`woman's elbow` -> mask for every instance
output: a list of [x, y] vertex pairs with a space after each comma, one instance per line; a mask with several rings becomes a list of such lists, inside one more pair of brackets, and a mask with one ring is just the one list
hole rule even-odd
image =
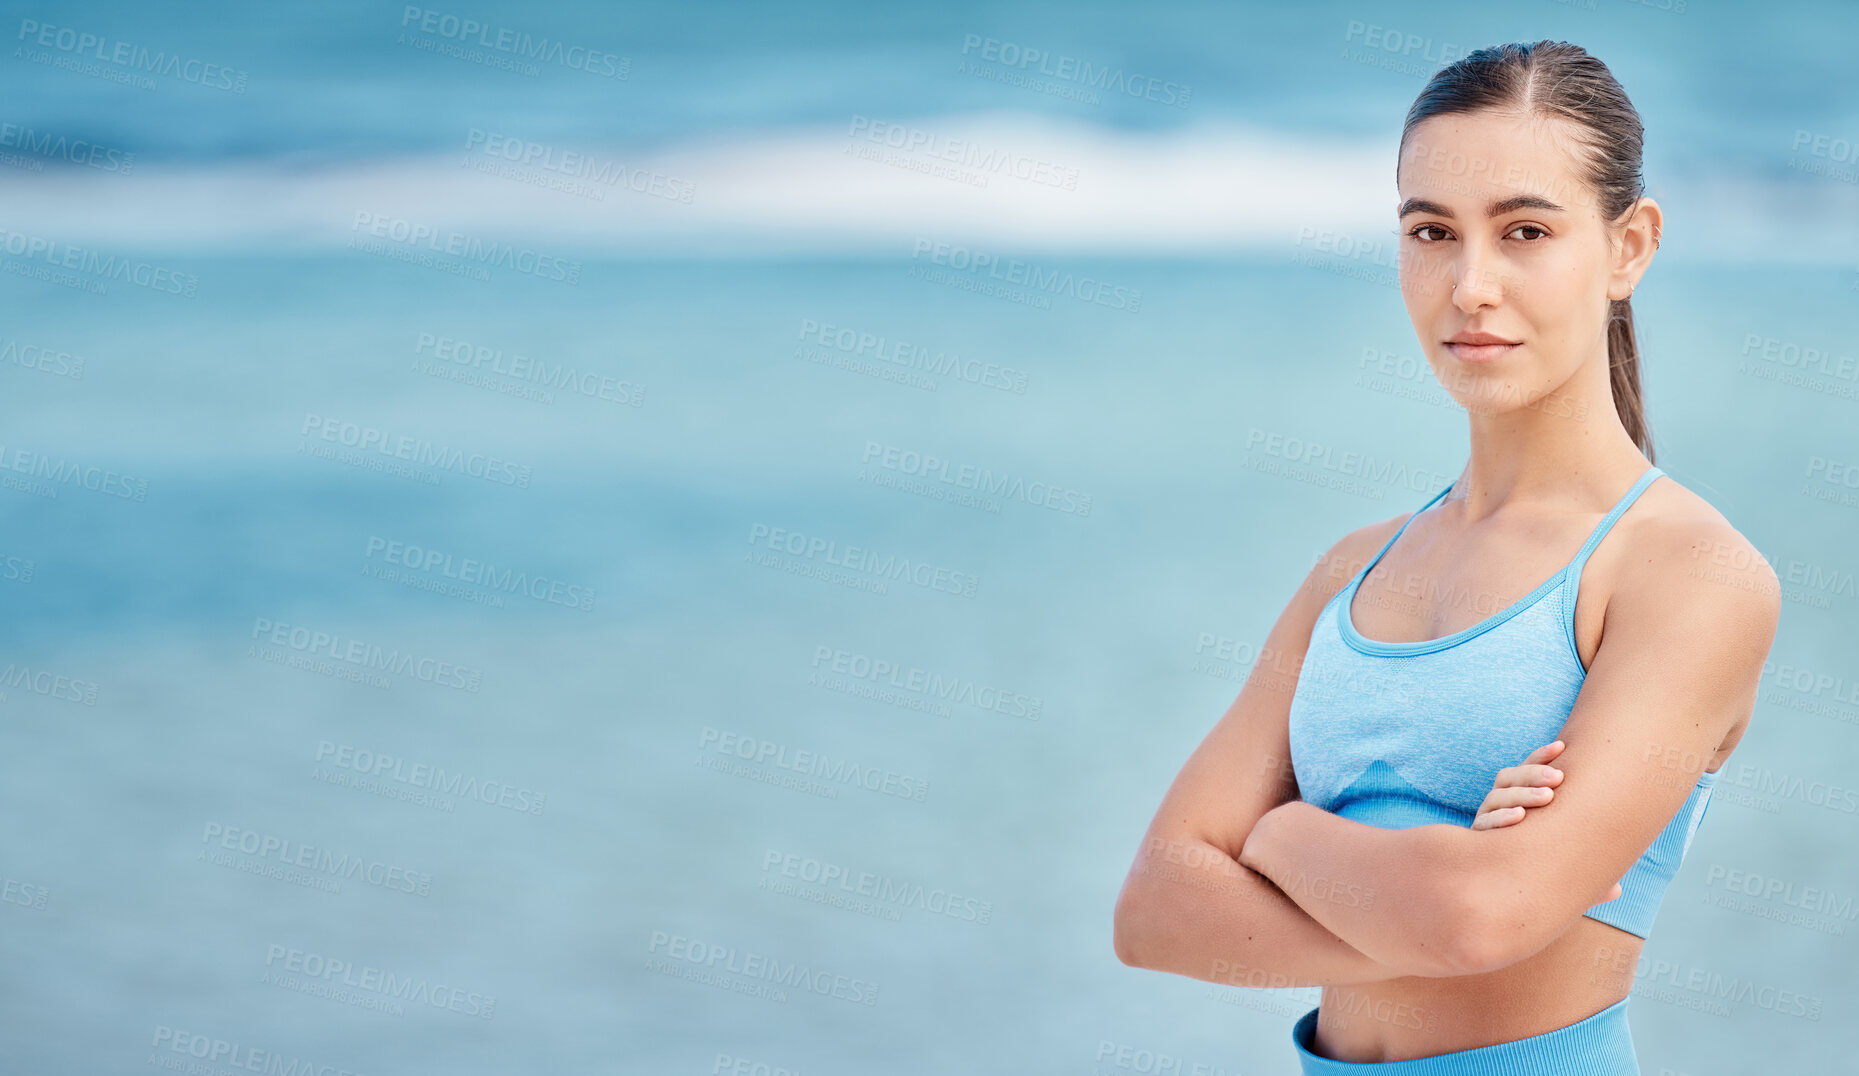
[[1462, 888], [1445, 923], [1438, 944], [1443, 958], [1440, 975], [1450, 976], [1486, 974], [1506, 967], [1524, 958], [1542, 946], [1531, 944], [1537, 933], [1529, 925], [1530, 916], [1492, 897], [1490, 893], [1469, 885]]
[[1126, 966], [1136, 968], [1144, 967], [1137, 948], [1134, 933], [1128, 928], [1123, 920], [1118, 918], [1113, 931], [1113, 947], [1118, 960]]
[[1133, 881], [1127, 884], [1117, 900], [1113, 917], [1113, 948], [1120, 962], [1129, 967], [1147, 967], [1143, 962], [1143, 927], [1147, 914], [1143, 897]]
[[1405, 904], [1410, 914], [1399, 933], [1407, 943], [1406, 970], [1418, 976], [1443, 978], [1482, 974], [1502, 968], [1528, 954], [1520, 948], [1527, 940], [1519, 929], [1515, 884], [1466, 853], [1461, 842], [1462, 831], [1429, 825], [1409, 832], [1426, 833], [1443, 844], [1439, 847], [1423, 846], [1422, 857], [1433, 864], [1433, 869], [1413, 879], [1416, 885]]
[[1479, 887], [1462, 874], [1426, 887], [1428, 891], [1413, 893], [1414, 899], [1403, 903], [1408, 913], [1399, 924], [1390, 924], [1400, 942], [1400, 952], [1387, 954], [1383, 962], [1409, 975], [1430, 978], [1448, 978], [1482, 973], [1507, 963], [1506, 942]]
[[1483, 928], [1466, 923], [1462, 929], [1446, 939], [1442, 947], [1442, 960], [1434, 971], [1438, 977], [1452, 977], [1483, 974], [1497, 970], [1513, 962], [1502, 940]]
[[1449, 927], [1431, 931], [1416, 930], [1404, 936], [1402, 951], [1388, 953], [1376, 959], [1403, 975], [1424, 978], [1452, 978], [1476, 973], [1475, 969], [1489, 958], [1483, 939], [1464, 930], [1456, 930]]

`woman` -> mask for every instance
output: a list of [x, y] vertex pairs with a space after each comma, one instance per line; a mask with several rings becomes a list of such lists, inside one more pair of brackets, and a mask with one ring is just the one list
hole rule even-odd
[[[1296, 1022], [1292, 1041], [1305, 1073], [1637, 1075], [1625, 1010], [1637, 960], [1660, 900], [1702, 817], [1717, 773], [1744, 733], [1779, 614], [1779, 584], [1762, 558], [1710, 505], [1657, 469], [1642, 409], [1629, 299], [1660, 243], [1661, 213], [1640, 182], [1641, 122], [1603, 63], [1565, 42], [1481, 49], [1435, 74], [1407, 115], [1398, 166], [1402, 296], [1436, 378], [1469, 413], [1470, 457], [1459, 477], [1413, 513], [1361, 528], [1336, 542], [1276, 621], [1251, 679], [1167, 791], [1116, 906], [1115, 947], [1124, 963], [1245, 987], [1323, 986], [1321, 1004]], [[1752, 567], [1728, 584], [1693, 573], [1701, 557]], [[1298, 669], [1294, 691], [1273, 670]]]

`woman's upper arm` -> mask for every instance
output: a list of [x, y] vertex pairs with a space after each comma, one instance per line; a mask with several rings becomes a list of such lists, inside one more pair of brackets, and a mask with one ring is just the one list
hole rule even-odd
[[1734, 727], [1751, 713], [1779, 615], [1779, 583], [1762, 557], [1750, 555], [1747, 569], [1694, 574], [1699, 549], [1748, 545], [1727, 523], [1692, 520], [1649, 522], [1605, 608], [1603, 638], [1561, 736], [1567, 746], [1555, 763], [1567, 776], [1550, 803], [1534, 810], [1522, 825], [1478, 833], [1467, 881], [1467, 914], [1476, 917], [1473, 964], [1486, 970], [1505, 966], [1539, 951], [1591, 906], [1597, 895], [1625, 875], [1684, 804], [1702, 771]]

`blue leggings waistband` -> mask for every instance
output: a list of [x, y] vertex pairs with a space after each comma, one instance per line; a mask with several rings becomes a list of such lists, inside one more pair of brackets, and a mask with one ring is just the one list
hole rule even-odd
[[1432, 1056], [1391, 1062], [1359, 1063], [1327, 1059], [1311, 1052], [1319, 1009], [1311, 1009], [1295, 1023], [1291, 1032], [1303, 1076], [1529, 1076], [1641, 1076], [1625, 1011], [1628, 998], [1623, 999], [1573, 1024], [1518, 1040]]

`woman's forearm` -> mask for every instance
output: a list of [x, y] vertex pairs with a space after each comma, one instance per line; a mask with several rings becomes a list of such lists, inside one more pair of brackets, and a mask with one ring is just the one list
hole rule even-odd
[[1370, 983], [1402, 977], [1412, 972], [1377, 962], [1339, 938], [1272, 883], [1204, 841], [1171, 842], [1152, 839], [1127, 880], [1117, 911], [1120, 932], [1128, 938], [1133, 964], [1211, 982], [1251, 988], [1280, 988]]
[[1410, 969], [1409, 974], [1437, 976], [1464, 975], [1461, 965], [1463, 887], [1455, 884], [1456, 873], [1470, 868], [1467, 828], [1436, 824], [1403, 829], [1384, 829], [1345, 819], [1302, 801], [1291, 801], [1268, 812], [1253, 829], [1239, 862], [1265, 876], [1325, 929], [1377, 962]]

